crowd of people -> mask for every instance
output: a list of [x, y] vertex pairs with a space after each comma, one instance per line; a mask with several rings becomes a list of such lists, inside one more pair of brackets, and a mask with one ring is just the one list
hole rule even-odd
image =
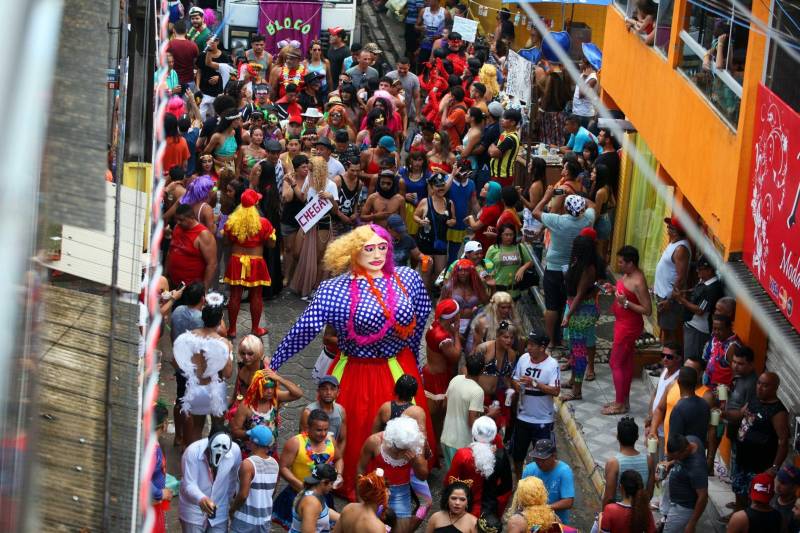
[[[583, 382], [594, 380], [599, 296], [613, 294], [614, 336], [610, 365], [617, 397], [601, 413], [616, 416], [628, 412], [635, 346], [654, 304], [635, 248], [623, 245], [615, 255], [620, 277], [612, 284], [608, 266], [620, 167], [620, 143], [609, 130], [597, 127], [592, 94], [573, 91], [561, 68], [538, 69], [540, 122], [528, 125], [519, 107], [504, 96], [505, 54], [515, 33], [504, 10], [487, 47], [466, 43], [451, 27], [455, 6], [408, 1], [406, 54], [391, 67], [376, 44], [347, 43], [346, 31], [330, 27], [327, 50], [316, 40], [304, 51], [296, 41], [282, 41], [276, 55], [265, 49], [263, 36], [253, 36], [250, 50], [222, 50], [205, 11], [196, 6], [172, 20], [166, 83], [155, 89], [169, 99], [163, 125], [168, 140], [160, 162], [165, 172], [162, 313], [169, 323], [177, 391], [173, 412], [176, 446], [182, 454], [178, 510], [183, 532], [269, 531], [273, 522], [290, 531], [416, 531], [426, 519], [428, 533], [570, 531], [576, 495], [571, 466], [558, 458], [555, 442], [555, 400], [580, 401]], [[755, 374], [753, 353], [731, 331], [734, 308], [706, 259], [691, 260], [691, 247], [676, 219], [666, 219], [669, 242], [656, 271], [654, 293], [663, 350], [663, 368], [643, 433], [631, 417], [617, 422], [618, 451], [605, 467], [606, 489], [597, 528], [604, 532], [654, 531], [650, 502], [658, 482], [665, 531], [693, 531], [707, 503], [707, 480], [723, 441], [732, 452], [737, 509], [730, 519], [730, 531], [754, 531], [754, 524], [798, 524], [791, 514], [799, 472], [784, 463], [788, 450], [788, 413], [776, 395], [780, 379], [772, 373]], [[264, 352], [264, 307], [285, 291], [309, 303], [272, 355]], [[524, 127], [564, 157], [559, 181], [548, 185], [545, 159], [531, 157], [525, 184], [516, 170]], [[277, 371], [321, 333], [324, 347], [314, 367], [317, 391], [305, 390]], [[539, 281], [544, 294], [544, 328], [526, 332], [515, 302]], [[161, 449], [152, 483], [160, 529], [164, 528], [163, 503], [172, 499]], [[306, 399], [297, 429], [281, 423], [284, 405]], [[437, 468], [444, 474], [441, 502], [434, 503], [428, 476]], [[249, 303], [251, 322], [247, 336], [237, 331], [241, 303]], [[581, 61], [582, 75], [592, 89], [599, 89], [592, 64]], [[155, 418], [162, 434], [170, 412], [159, 405]], [[697, 268], [697, 286], [689, 291], [691, 264]], [[642, 435], [649, 442], [647, 455], [635, 448]], [[337, 511], [333, 493], [351, 502]], [[299, 215], [314, 205], [314, 223]], [[538, 281], [536, 261], [545, 273]]]

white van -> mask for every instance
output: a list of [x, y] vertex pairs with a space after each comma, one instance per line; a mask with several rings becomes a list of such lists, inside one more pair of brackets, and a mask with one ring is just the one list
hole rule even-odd
[[[224, 48], [228, 50], [239, 47], [246, 49], [250, 48], [250, 37], [256, 33], [259, 13], [259, 0], [222, 0], [223, 8], [223, 18], [228, 17], [227, 25], [222, 34], [222, 43]], [[326, 48], [328, 42], [327, 29], [336, 26], [343, 28], [350, 36], [349, 43], [360, 40], [360, 26], [356, 24], [357, 0], [331, 0], [323, 2], [321, 17], [322, 34], [320, 38]]]

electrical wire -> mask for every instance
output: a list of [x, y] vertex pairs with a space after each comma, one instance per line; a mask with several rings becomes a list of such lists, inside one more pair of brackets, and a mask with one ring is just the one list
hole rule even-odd
[[164, 227], [161, 210], [165, 179], [161, 163], [166, 147], [166, 140], [163, 124], [168, 98], [165, 92], [156, 89], [166, 83], [167, 68], [166, 51], [168, 40], [168, 25], [169, 21], [167, 0], [155, 0], [159, 8], [156, 13], [157, 31], [155, 38], [157, 46], [156, 63], [159, 78], [155, 85], [155, 97], [153, 148], [153, 188], [151, 196], [149, 259], [150, 263], [145, 270], [144, 282], [145, 294], [144, 298], [148, 317], [144, 332], [145, 344], [142, 375], [143, 392], [140, 399], [141, 403], [142, 453], [140, 464], [138, 501], [142, 532], [151, 532], [155, 524], [155, 512], [151, 503], [150, 481], [155, 464], [156, 448], [158, 442], [153, 418], [154, 406], [158, 392], [158, 376], [155, 358], [156, 345], [159, 339], [162, 319], [159, 303], [158, 285], [162, 272], [159, 253]]
[[[787, 347], [792, 345], [789, 337], [771, 320], [763, 313], [756, 312], [761, 307], [732, 269], [723, 259], [713, 243], [679, 202], [674, 202], [674, 196], [669, 189], [659, 178], [633, 143], [625, 142], [623, 149], [655, 191], [668, 205], [672, 205], [673, 215], [677, 217], [689, 237], [725, 280], [726, 285], [741, 303], [751, 310], [753, 318], [765, 333], [772, 343]], [[574, 80], [584, 94], [595, 94], [585, 82], [569, 56], [558, 44], [531, 4], [520, 4], [532, 21], [537, 30], [563, 64], [564, 68]], [[624, 132], [601, 99], [594, 97], [593, 103], [602, 117], [609, 120], [609, 129], [619, 140], [625, 140]], [[751, 12], [748, 16], [753, 17]]]
[[753, 18], [745, 16], [737, 17], [735, 8], [733, 13], [723, 11], [731, 6], [722, 4], [718, 1], [712, 0], [687, 0], [687, 2], [700, 8], [708, 12], [726, 19], [731, 20], [732, 24], [739, 26], [760, 35], [764, 35], [775, 39], [782, 38], [789, 45], [800, 49], [800, 38], [793, 35], [771, 27], [769, 33], [752, 27]]

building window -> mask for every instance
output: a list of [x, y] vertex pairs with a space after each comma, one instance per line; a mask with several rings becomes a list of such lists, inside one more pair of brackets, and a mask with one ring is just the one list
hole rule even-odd
[[[679, 35], [681, 42], [682, 57], [678, 68], [694, 83], [729, 124], [732, 129], [737, 128], [742, 91], [741, 81], [743, 77], [749, 34], [749, 23], [745, 15], [737, 10], [728, 0], [722, 0], [713, 5], [692, 3], [688, 5], [684, 28]], [[750, 8], [751, 1], [743, 1], [744, 5]]]
[[674, 6], [674, 0], [659, 0], [656, 20], [654, 46], [666, 56], [668, 55], [668, 51], [671, 34]]
[[[800, 112], [800, 79], [799, 66], [783, 48], [779, 47], [774, 38], [770, 38], [769, 45], [769, 54], [766, 73], [765, 85], [795, 111]], [[800, 46], [795, 43], [800, 43], [800, 5], [795, 2], [784, 0], [775, 0], [773, 10], [773, 29], [785, 35], [793, 38], [794, 45], [790, 44], [795, 50], [800, 51]]]

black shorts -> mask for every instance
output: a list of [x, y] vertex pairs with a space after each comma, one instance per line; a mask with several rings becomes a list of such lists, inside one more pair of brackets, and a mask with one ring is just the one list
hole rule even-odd
[[566, 304], [567, 298], [566, 289], [563, 272], [554, 270], [545, 270], [543, 280], [543, 285], [545, 305], [546, 310], [550, 311], [563, 312]]
[[176, 404], [180, 405], [182, 399], [185, 394], [186, 390], [187, 380], [184, 375], [182, 370], [178, 369], [179, 370], [175, 370], [176, 386]]
[[554, 442], [553, 423], [546, 423], [542, 424], [526, 422], [517, 418], [514, 425], [513, 447], [512, 456], [515, 462], [524, 461], [528, 453], [529, 448], [541, 439], [548, 439]]

